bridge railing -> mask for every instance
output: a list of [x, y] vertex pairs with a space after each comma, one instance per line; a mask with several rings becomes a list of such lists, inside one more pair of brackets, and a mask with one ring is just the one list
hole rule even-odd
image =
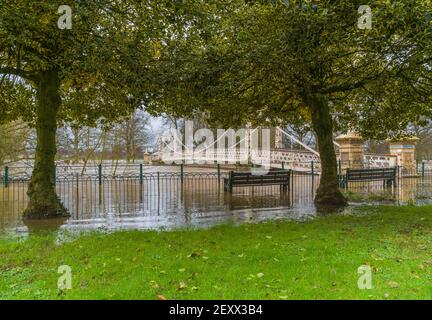
[[397, 156], [393, 155], [383, 155], [365, 154], [364, 159], [364, 163], [365, 167], [376, 168], [384, 168], [395, 167], [398, 165], [398, 161]]
[[[321, 163], [319, 155], [308, 151], [302, 150], [272, 149], [270, 152], [262, 150], [238, 150], [229, 149], [225, 150], [220, 150], [216, 151], [212, 150], [175, 152], [164, 154], [162, 159], [165, 163], [174, 162], [172, 163], [203, 164], [223, 163], [232, 164], [268, 164], [272, 167], [280, 167], [284, 165], [294, 170], [298, 170], [302, 171], [310, 169], [312, 162], [317, 172], [321, 171]], [[365, 154], [362, 166], [366, 168], [386, 168], [398, 166], [398, 160], [396, 155], [383, 155]], [[339, 161], [343, 168], [351, 167], [354, 164], [347, 161]]]

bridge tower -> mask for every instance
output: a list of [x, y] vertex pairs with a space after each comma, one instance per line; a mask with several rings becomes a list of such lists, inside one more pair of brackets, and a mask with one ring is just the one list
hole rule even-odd
[[359, 169], [364, 168], [364, 159], [365, 151], [364, 138], [354, 132], [350, 131], [346, 134], [340, 135], [335, 139], [339, 146], [339, 159], [341, 163], [342, 170], [346, 170], [348, 168], [355, 169]]
[[390, 154], [397, 156], [398, 165], [406, 169], [410, 172], [414, 172], [416, 169], [415, 151], [419, 138], [415, 137], [409, 137], [404, 139], [398, 140], [393, 140], [389, 141], [390, 147]]

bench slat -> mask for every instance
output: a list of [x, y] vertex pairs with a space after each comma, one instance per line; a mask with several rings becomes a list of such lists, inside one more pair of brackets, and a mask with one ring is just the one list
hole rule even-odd
[[359, 181], [383, 181], [388, 184], [396, 184], [397, 168], [390, 168], [368, 169], [348, 169], [344, 178], [341, 182], [347, 188], [350, 181], [358, 182]]
[[290, 188], [289, 187], [291, 175], [291, 170], [271, 170], [268, 174], [264, 175], [254, 175], [250, 172], [230, 172], [229, 178], [224, 179], [225, 185], [225, 190], [232, 191], [232, 188], [238, 186], [256, 186], [275, 185], [279, 185]]
[[241, 177], [233, 177], [232, 180], [235, 181], [241, 181], [258, 180], [266, 180], [277, 179], [281, 180], [289, 178], [289, 175], [285, 175], [283, 176], [259, 176]]
[[287, 180], [267, 180], [263, 182], [264, 181], [256, 180], [252, 180], [250, 181], [238, 181], [233, 184], [237, 185], [241, 185], [256, 184], [273, 184], [271, 183], [278, 184], [286, 184], [290, 182]]

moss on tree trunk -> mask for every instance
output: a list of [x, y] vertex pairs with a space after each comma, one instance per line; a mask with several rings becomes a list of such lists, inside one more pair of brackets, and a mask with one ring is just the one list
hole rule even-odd
[[37, 142], [34, 168], [31, 181], [28, 190], [29, 202], [24, 214], [24, 219], [44, 219], [64, 217], [68, 215], [67, 211], [57, 196], [53, 182], [53, 170], [55, 163], [56, 145], [57, 116], [61, 103], [61, 99], [59, 91], [60, 84], [58, 72], [55, 70], [49, 70], [40, 74], [37, 85], [36, 122]]
[[308, 94], [306, 100], [311, 112], [313, 129], [317, 135], [318, 145], [321, 161], [321, 181], [315, 199], [315, 204], [319, 212], [323, 213], [335, 211], [346, 206], [348, 202], [339, 189], [339, 184], [337, 174], [337, 162], [333, 140], [333, 123], [327, 98], [325, 96], [317, 94]]

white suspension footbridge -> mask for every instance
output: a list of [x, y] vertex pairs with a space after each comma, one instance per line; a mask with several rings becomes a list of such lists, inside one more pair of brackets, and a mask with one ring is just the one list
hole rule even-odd
[[[313, 165], [315, 172], [320, 172], [321, 168], [320, 156], [318, 152], [281, 128], [275, 128], [275, 145], [270, 148], [255, 148], [251, 147], [251, 141], [259, 128], [254, 129], [249, 129], [244, 138], [233, 142], [224, 148], [220, 148], [220, 141], [226, 138], [223, 134], [215, 141], [208, 141], [188, 148], [178, 136], [171, 136], [169, 139], [161, 140], [158, 155], [158, 159], [168, 164], [174, 163], [193, 164], [249, 164], [264, 165], [274, 168], [281, 168], [290, 169], [296, 171], [310, 171]], [[367, 167], [374, 168], [382, 168], [396, 166], [398, 161], [395, 156], [387, 155], [364, 155], [364, 162]], [[285, 136], [291, 143], [291, 148], [282, 148], [280, 141]], [[340, 147], [335, 141], [336, 150]], [[172, 141], [176, 142], [174, 148]]]

